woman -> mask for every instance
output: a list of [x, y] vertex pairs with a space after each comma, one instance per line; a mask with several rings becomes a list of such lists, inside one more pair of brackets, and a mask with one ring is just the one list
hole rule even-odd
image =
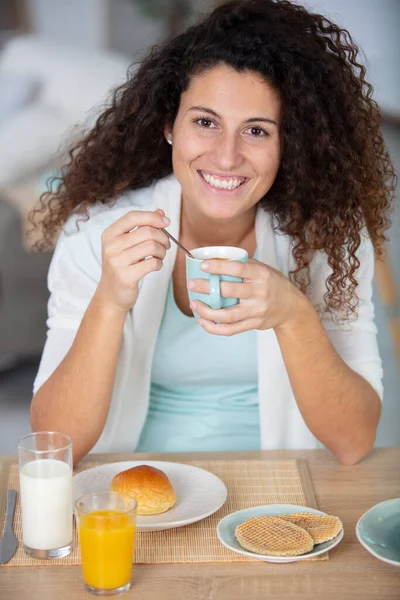
[[[73, 437], [75, 463], [90, 451], [226, 450], [230, 449], [328, 447], [343, 464], [354, 464], [373, 447], [381, 410], [382, 374], [371, 301], [374, 251], [381, 250], [394, 188], [394, 174], [379, 131], [379, 113], [349, 34], [322, 17], [286, 1], [235, 0], [216, 9], [198, 25], [153, 50], [138, 69], [116, 93], [112, 104], [75, 148], [56, 192], [44, 194], [39, 215], [43, 215], [43, 247], [63, 228], [50, 268], [48, 337], [34, 388], [30, 422], [34, 430], [62, 430]], [[186, 287], [207, 294], [206, 280], [186, 281], [184, 256], [161, 230], [166, 227], [187, 248], [216, 245], [238, 246], [248, 251], [250, 262], [205, 261], [203, 271], [243, 277], [243, 284], [221, 284], [221, 294], [240, 298], [240, 305], [215, 312], [202, 302], [190, 305]]]

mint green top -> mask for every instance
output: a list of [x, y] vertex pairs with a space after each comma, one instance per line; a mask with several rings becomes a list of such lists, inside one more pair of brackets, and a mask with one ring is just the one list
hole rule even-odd
[[172, 281], [169, 286], [166, 305], [153, 357], [149, 411], [136, 451], [140, 452], [249, 450], [260, 449], [260, 434], [258, 397], [256, 331], [249, 331], [229, 337], [210, 335], [197, 322], [197, 318], [185, 316], [175, 304]]

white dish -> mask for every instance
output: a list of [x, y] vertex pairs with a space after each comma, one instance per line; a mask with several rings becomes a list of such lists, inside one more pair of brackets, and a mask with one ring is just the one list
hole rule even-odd
[[287, 563], [312, 558], [330, 550], [340, 542], [344, 533], [343, 529], [335, 538], [327, 542], [320, 544], [316, 544], [311, 552], [298, 556], [291, 556], [287, 557], [256, 554], [243, 548], [236, 539], [235, 534], [236, 527], [245, 521], [253, 517], [295, 513], [311, 513], [321, 515], [327, 514], [315, 509], [302, 506], [286, 504], [271, 504], [246, 509], [232, 513], [223, 518], [218, 524], [217, 529], [217, 534], [221, 542], [232, 551], [268, 562], [277, 563]]
[[159, 531], [187, 525], [208, 517], [215, 512], [225, 503], [227, 496], [227, 489], [224, 483], [215, 475], [203, 469], [189, 465], [179, 463], [159, 461], [125, 461], [106, 464], [88, 469], [75, 475], [73, 479], [73, 500], [74, 504], [79, 497], [87, 493], [110, 491], [111, 481], [116, 474], [132, 467], [145, 464], [160, 469], [168, 476], [177, 496], [177, 503], [173, 508], [162, 514], [149, 516], [137, 516], [137, 530], [142, 532], [151, 531]]

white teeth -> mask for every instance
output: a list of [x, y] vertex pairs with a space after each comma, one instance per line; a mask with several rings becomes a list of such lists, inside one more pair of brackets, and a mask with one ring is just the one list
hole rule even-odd
[[227, 180], [225, 179], [220, 179], [201, 172], [202, 177], [204, 178], [207, 183], [214, 187], [221, 189], [226, 189], [231, 190], [236, 188], [240, 186], [245, 180], [239, 180], [235, 178]]

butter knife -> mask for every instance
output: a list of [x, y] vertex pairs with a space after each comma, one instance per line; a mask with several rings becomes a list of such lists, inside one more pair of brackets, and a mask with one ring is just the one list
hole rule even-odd
[[9, 562], [18, 548], [18, 541], [13, 532], [12, 525], [16, 501], [17, 493], [18, 492], [14, 489], [7, 491], [6, 518], [3, 537], [0, 543], [0, 564], [5, 564]]

